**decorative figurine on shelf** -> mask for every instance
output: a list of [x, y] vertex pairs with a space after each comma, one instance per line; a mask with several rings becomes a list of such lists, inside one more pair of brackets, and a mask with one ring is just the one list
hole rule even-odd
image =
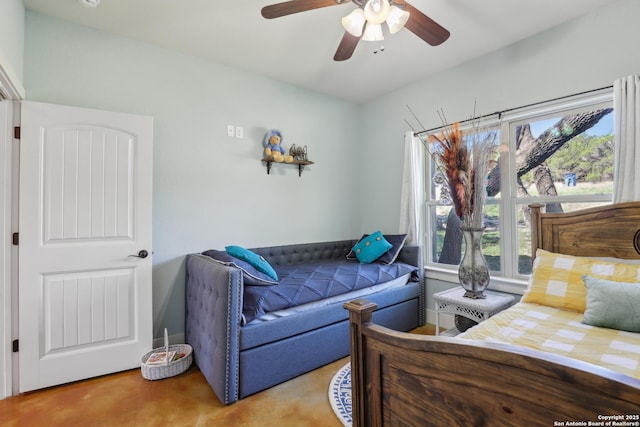
[[307, 161], [308, 160], [307, 155], [307, 146], [301, 147], [296, 147], [294, 143], [289, 149], [289, 153], [293, 158], [295, 160]]
[[265, 156], [268, 160], [276, 162], [281, 162], [290, 163], [293, 161], [293, 157], [290, 155], [286, 155], [286, 150], [281, 146], [282, 139], [282, 135], [280, 131], [273, 129], [268, 131], [264, 138], [265, 152]]

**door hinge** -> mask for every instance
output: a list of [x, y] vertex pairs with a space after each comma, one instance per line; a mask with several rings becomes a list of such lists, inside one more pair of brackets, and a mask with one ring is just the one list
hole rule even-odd
[[17, 232], [12, 234], [12, 244], [17, 246], [18, 244], [19, 246], [19, 232], [18, 234]]
[[14, 128], [14, 139], [20, 139], [21, 131], [21, 127], [17, 126], [15, 127]]
[[19, 341], [18, 339], [14, 339], [12, 343], [12, 350], [14, 353], [19, 352]]

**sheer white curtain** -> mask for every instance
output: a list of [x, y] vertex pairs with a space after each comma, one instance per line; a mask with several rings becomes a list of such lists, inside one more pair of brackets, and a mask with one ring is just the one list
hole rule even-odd
[[614, 102], [616, 150], [615, 159], [614, 196], [614, 203], [640, 200], [640, 76], [633, 75], [618, 79], [614, 83]]
[[424, 147], [422, 143], [418, 138], [414, 137], [412, 132], [405, 133], [405, 149], [400, 212], [400, 232], [408, 235], [406, 243], [423, 246], [423, 231], [421, 218], [423, 214], [425, 193], [424, 188], [424, 178], [425, 168]]

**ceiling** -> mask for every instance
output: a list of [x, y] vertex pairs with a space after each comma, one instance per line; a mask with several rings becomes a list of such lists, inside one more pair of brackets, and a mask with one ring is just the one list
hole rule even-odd
[[433, 74], [496, 50], [615, 1], [603, 0], [408, 0], [412, 5], [449, 30], [452, 36], [438, 47], [430, 46], [405, 28], [381, 42], [360, 42], [351, 59], [335, 63], [333, 56], [344, 32], [340, 19], [357, 7], [352, 2], [268, 20], [259, 14], [262, 7], [279, 1], [265, 0], [103, 0], [97, 8], [87, 8], [77, 0], [23, 0], [27, 9], [76, 23], [243, 69], [359, 104]]

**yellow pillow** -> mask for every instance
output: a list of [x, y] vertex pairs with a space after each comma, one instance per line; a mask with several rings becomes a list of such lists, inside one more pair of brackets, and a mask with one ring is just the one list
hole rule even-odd
[[640, 266], [621, 262], [602, 261], [597, 259], [588, 258], [552, 253], [544, 250], [538, 249], [533, 267], [533, 271], [529, 281], [529, 287], [523, 296], [522, 301], [575, 311], [582, 313], [586, 310], [586, 289], [582, 279], [583, 275], [622, 282], [640, 282]]

